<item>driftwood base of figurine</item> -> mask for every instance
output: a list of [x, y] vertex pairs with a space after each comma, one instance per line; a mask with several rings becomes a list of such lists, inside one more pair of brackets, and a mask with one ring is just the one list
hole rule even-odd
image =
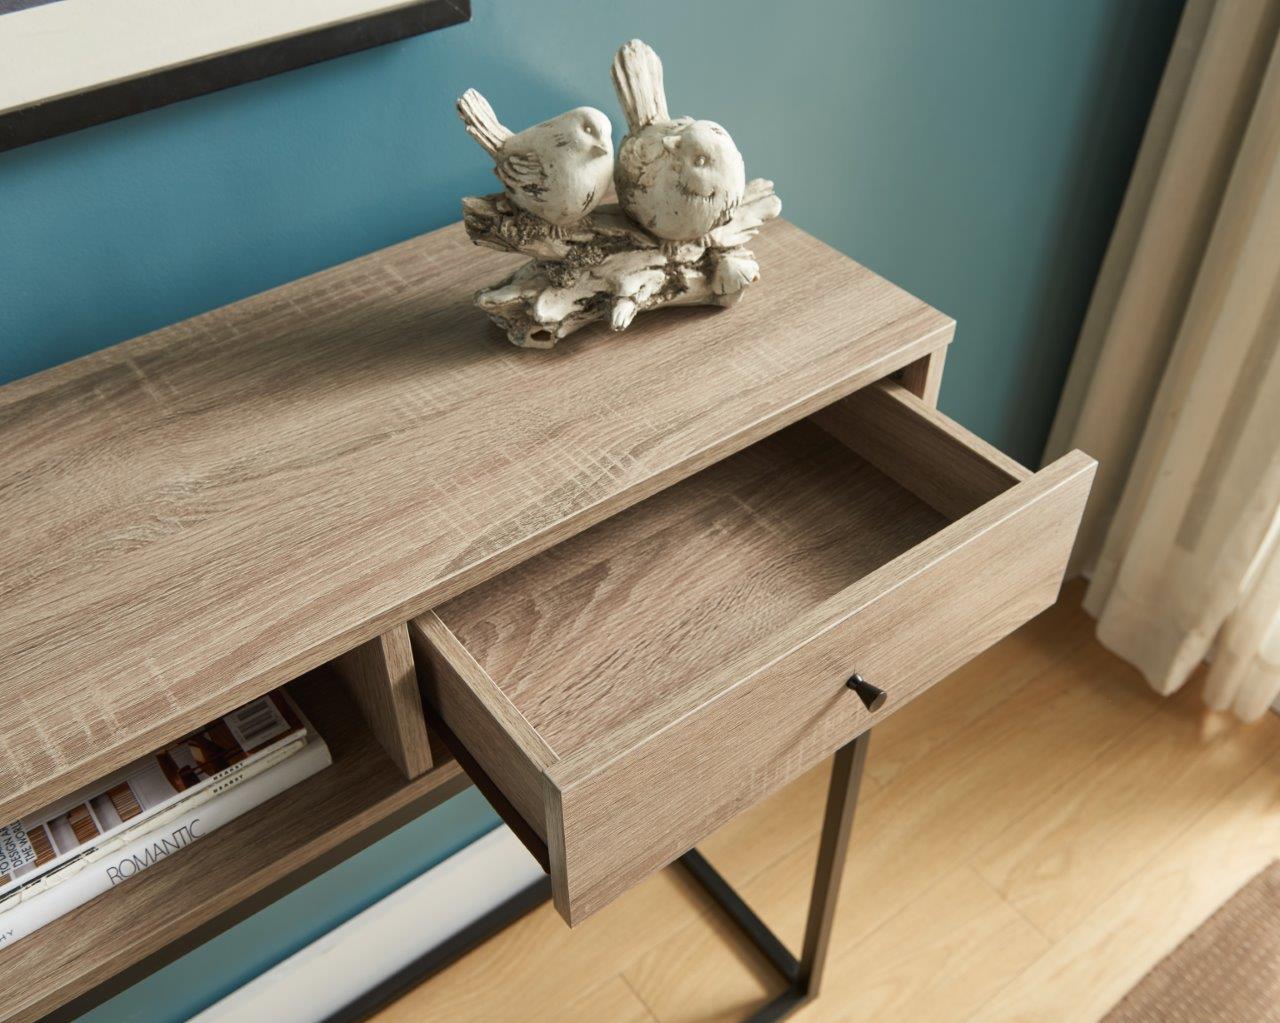
[[665, 243], [637, 226], [615, 205], [602, 205], [572, 229], [557, 228], [511, 204], [503, 194], [463, 199], [463, 219], [472, 241], [496, 249], [526, 254], [533, 258], [502, 281], [477, 293], [476, 302], [518, 347], [552, 348], [558, 340], [593, 322], [605, 320], [615, 332], [626, 329], [640, 311], [675, 305], [733, 305], [742, 298], [745, 288], [759, 277], [759, 266], [745, 244], [765, 221], [777, 216], [781, 208], [770, 181], [755, 180], [730, 220], [697, 242]]

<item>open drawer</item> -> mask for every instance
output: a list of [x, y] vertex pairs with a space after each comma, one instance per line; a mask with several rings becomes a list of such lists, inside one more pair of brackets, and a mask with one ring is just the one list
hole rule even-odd
[[[881, 382], [795, 424], [434, 609], [409, 625], [425, 698], [445, 726], [459, 759], [549, 869], [557, 908], [572, 925], [680, 855], [732, 816], [778, 789], [1054, 601], [1095, 468], [1092, 460], [1076, 451], [1033, 475], [891, 382]], [[845, 684], [855, 671], [888, 693], [884, 706], [872, 713]]]

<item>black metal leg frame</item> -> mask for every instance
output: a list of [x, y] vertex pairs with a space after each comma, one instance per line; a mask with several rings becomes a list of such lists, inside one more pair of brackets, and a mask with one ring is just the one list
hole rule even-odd
[[786, 989], [747, 1018], [749, 1023], [768, 1023], [787, 1017], [818, 995], [824, 970], [842, 875], [870, 736], [869, 730], [835, 752], [802, 952], [799, 961], [696, 849], [685, 854], [679, 861], [789, 984]]
[[[678, 861], [787, 982], [786, 989], [746, 1018], [748, 1023], [764, 1023], [784, 1019], [818, 996], [827, 953], [870, 735], [867, 731], [835, 752], [803, 945], [798, 960], [719, 873], [695, 848]], [[549, 882], [544, 878], [485, 915], [449, 941], [409, 965], [330, 1017], [324, 1023], [357, 1023], [443, 969], [551, 897]]]

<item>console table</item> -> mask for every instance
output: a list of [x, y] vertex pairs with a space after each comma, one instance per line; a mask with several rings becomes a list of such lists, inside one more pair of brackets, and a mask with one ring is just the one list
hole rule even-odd
[[942, 415], [934, 407], [953, 321], [791, 225], [777, 221], [756, 239], [764, 279], [738, 308], [669, 310], [641, 318], [623, 337], [593, 328], [547, 352], [513, 349], [471, 304], [472, 291], [511, 268], [514, 258], [472, 246], [457, 224], [0, 388], [0, 694], [0, 819], [12, 820], [285, 682], [331, 745], [331, 768], [0, 953], [4, 1020], [74, 1016], [474, 781], [547, 868], [557, 909], [574, 925], [668, 862], [705, 867], [687, 853], [710, 831], [840, 749], [846, 788], [829, 806], [828, 881], [839, 876], [861, 734], [1055, 600], [1094, 468], [1078, 451], [1033, 474]]

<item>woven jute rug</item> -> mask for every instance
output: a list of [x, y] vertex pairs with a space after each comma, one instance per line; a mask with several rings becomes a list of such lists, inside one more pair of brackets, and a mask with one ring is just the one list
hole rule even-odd
[[1207, 1021], [1229, 1021], [1233, 1023], [1271, 1023], [1280, 1020], [1280, 861], [1275, 861], [1252, 880], [1153, 969], [1105, 1016], [1105, 1023], [1200, 1023]]

